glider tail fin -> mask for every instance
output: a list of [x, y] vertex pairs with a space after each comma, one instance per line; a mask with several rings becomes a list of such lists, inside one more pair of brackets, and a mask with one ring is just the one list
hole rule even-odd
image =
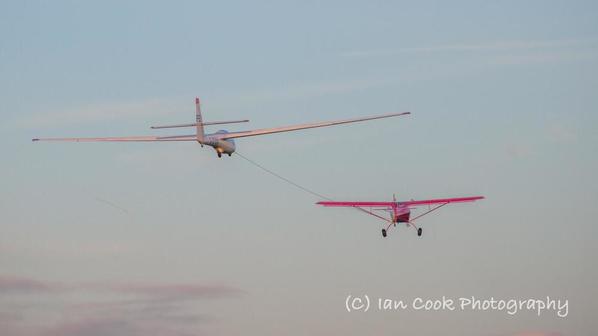
[[196, 97], [195, 101], [196, 109], [196, 132], [197, 140], [200, 144], [203, 143], [204, 139], [204, 127], [202, 119], [200, 104], [200, 100]]

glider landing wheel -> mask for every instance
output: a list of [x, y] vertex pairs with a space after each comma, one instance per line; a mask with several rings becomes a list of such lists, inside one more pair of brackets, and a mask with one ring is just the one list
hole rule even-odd
[[382, 229], [382, 236], [385, 237], [387, 236], [387, 232], [386, 229]]
[[418, 236], [422, 236], [423, 232], [423, 229], [422, 228], [418, 228], [417, 233]]

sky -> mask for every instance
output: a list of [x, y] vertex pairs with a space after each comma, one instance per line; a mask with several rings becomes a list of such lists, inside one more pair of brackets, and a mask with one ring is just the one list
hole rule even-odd
[[[596, 268], [598, 139], [598, 5], [593, 1], [269, 1], [169, 1], [1, 1], [0, 6], [0, 270], [0, 334], [9, 336], [90, 335], [281, 335], [375, 334], [519, 336], [595, 335], [598, 272]], [[251, 119], [250, 124], [228, 125], [230, 131], [406, 111], [410, 116], [300, 132], [239, 139], [236, 147], [241, 154], [311, 190], [337, 200], [401, 200], [484, 195], [484, 201], [447, 207], [421, 220], [423, 237], [402, 225], [391, 229], [386, 240], [380, 236], [381, 221], [348, 209], [326, 209], [314, 205], [319, 199], [265, 173], [238, 156], [217, 158], [214, 151], [194, 143], [31, 143], [33, 137], [174, 134], [178, 131], [150, 130], [149, 125], [193, 122], [195, 96], [201, 97], [204, 120]], [[569, 315], [560, 318], [555, 312], [455, 311], [346, 311], [347, 296], [402, 300], [452, 298], [542, 299], [548, 297], [569, 301]]]

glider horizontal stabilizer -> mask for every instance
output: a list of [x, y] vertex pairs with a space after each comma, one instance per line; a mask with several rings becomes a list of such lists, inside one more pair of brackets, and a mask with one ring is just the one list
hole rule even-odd
[[249, 122], [248, 118], [243, 120], [223, 121], [210, 122], [194, 123], [185, 124], [167, 125], [152, 126], [149, 128], [154, 129], [160, 129], [175, 128], [190, 127], [194, 127], [200, 125], [201, 125], [205, 126], [210, 125], [231, 124]]

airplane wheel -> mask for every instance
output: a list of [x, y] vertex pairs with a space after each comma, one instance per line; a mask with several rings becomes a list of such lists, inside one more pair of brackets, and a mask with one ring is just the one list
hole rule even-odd
[[217, 154], [220, 159], [222, 156], [222, 155], [219, 151], [218, 154]]
[[417, 232], [418, 236], [422, 236], [423, 232], [423, 229], [422, 228], [418, 228]]
[[382, 229], [382, 236], [385, 237], [387, 236], [387, 231], [384, 229]]

